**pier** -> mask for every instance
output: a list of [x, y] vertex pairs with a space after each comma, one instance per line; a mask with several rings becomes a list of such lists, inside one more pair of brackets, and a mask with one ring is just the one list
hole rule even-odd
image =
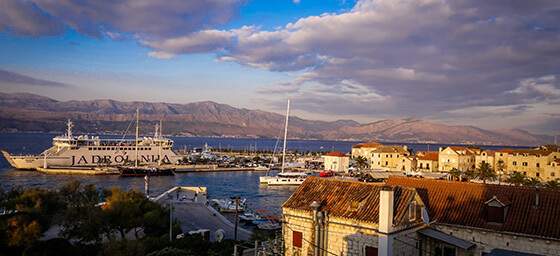
[[[220, 213], [209, 205], [206, 187], [178, 187], [172, 188], [156, 197], [150, 199], [155, 202], [165, 205], [172, 205], [173, 209], [172, 213], [175, 219], [179, 220], [182, 230], [186, 233], [197, 230], [204, 229], [210, 230], [210, 241], [216, 241], [216, 231], [223, 230], [225, 239], [234, 239], [235, 225]], [[252, 234], [252, 232], [242, 228], [238, 227], [237, 232], [238, 240], [249, 240]]]

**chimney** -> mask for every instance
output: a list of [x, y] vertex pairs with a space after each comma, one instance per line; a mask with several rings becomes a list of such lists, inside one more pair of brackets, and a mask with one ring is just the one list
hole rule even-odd
[[444, 149], [442, 147], [439, 147], [439, 152], [440, 152]]
[[383, 186], [380, 192], [379, 219], [379, 232], [386, 233], [390, 233], [392, 228], [393, 223], [393, 219], [394, 213], [393, 214], [394, 206], [394, 192], [392, 187], [387, 186]]
[[394, 209], [394, 193], [393, 188], [388, 186], [383, 186], [380, 191], [379, 209], [378, 244], [378, 256], [391, 256], [393, 248], [393, 238], [391, 234], [392, 230], [393, 223]]

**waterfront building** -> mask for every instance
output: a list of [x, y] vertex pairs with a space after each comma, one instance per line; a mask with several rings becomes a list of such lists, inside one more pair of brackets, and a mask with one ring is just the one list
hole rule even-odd
[[322, 156], [324, 160], [324, 169], [329, 171], [340, 172], [348, 172], [349, 168], [350, 158], [343, 153], [342, 152], [334, 151], [335, 152], [330, 152]]
[[418, 234], [417, 230], [426, 225], [422, 218], [425, 205], [414, 189], [397, 186], [386, 186], [378, 184], [313, 177], [309, 177], [292, 195], [283, 205], [283, 234], [285, 255], [363, 255], [367, 256], [380, 255], [418, 255], [419, 251], [417, 247]]
[[427, 211], [430, 221], [430, 232], [420, 231], [420, 239], [421, 255], [527, 255], [513, 252], [520, 252], [535, 255], [558, 255], [560, 248], [560, 191], [548, 189], [473, 183], [398, 177], [389, 177], [387, 184], [393, 186], [401, 186], [421, 191], [420, 196], [423, 202], [427, 202]]
[[368, 142], [356, 144], [352, 146], [352, 153], [351, 151], [352, 158], [363, 157], [369, 161], [367, 162], [371, 162], [372, 152], [378, 148], [382, 147], [383, 145], [375, 141], [370, 141]]
[[[406, 165], [407, 160], [404, 159], [412, 155], [408, 150], [407, 146], [393, 146], [382, 146], [372, 151], [370, 161], [370, 165], [371, 169], [375, 170], [396, 171], [406, 171], [407, 166]], [[409, 158], [409, 162], [408, 162], [410, 170], [412, 169], [412, 163]]]
[[495, 171], [495, 153], [497, 152], [490, 150], [481, 150], [480, 153], [475, 155], [475, 167], [478, 168], [481, 164], [485, 163], [489, 164], [490, 168], [494, 169]]
[[466, 147], [456, 146], [450, 146], [448, 147], [439, 149], [438, 164], [438, 170], [442, 172], [448, 172], [453, 169], [456, 169], [463, 172], [477, 168], [476, 167], [476, 162], [475, 155], [481, 152], [479, 148]]
[[417, 164], [416, 165], [416, 171], [427, 172], [437, 172], [438, 170], [438, 165], [439, 153], [436, 151], [420, 151], [422, 152], [417, 152], [416, 157]]
[[552, 180], [560, 178], [560, 170], [558, 167], [557, 160], [560, 159], [560, 154], [559, 147], [554, 145], [546, 145], [531, 149], [507, 149], [497, 150], [494, 155], [493, 167], [494, 165], [496, 170], [502, 165], [504, 174], [509, 174], [515, 172], [519, 172], [529, 177], [540, 179], [544, 181]]

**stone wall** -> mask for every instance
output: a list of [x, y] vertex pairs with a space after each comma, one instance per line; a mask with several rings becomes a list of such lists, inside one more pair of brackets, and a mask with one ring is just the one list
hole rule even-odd
[[[371, 223], [342, 218], [328, 217], [325, 220], [326, 226], [324, 234], [325, 237], [324, 242], [327, 252], [323, 255], [358, 256], [364, 256], [365, 252], [366, 246], [378, 247], [377, 223]], [[285, 256], [300, 255], [313, 255], [314, 229], [312, 219], [312, 214], [308, 212], [283, 208], [283, 216], [284, 220], [283, 229]], [[418, 238], [414, 230], [411, 229], [405, 232], [400, 232], [393, 241], [393, 249], [394, 255], [411, 256], [418, 255], [418, 250], [416, 249]], [[293, 231], [303, 232], [302, 248], [293, 247]]]
[[493, 249], [497, 248], [507, 250], [546, 255], [560, 255], [560, 241], [535, 238], [531, 238], [524, 236], [518, 236], [511, 234], [507, 234], [484, 230], [436, 224], [432, 227], [442, 232], [462, 239], [470, 241], [476, 244], [475, 253], [474, 255], [481, 255], [482, 252], [489, 252]]

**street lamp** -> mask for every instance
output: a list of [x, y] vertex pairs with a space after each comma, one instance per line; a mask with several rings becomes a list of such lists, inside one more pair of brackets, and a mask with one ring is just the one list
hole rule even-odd
[[235, 215], [234, 236], [234, 240], [237, 240], [238, 234], [238, 210], [239, 206], [240, 198], [239, 196], [234, 196], [236, 197], [231, 197], [231, 199], [235, 200]]
[[173, 225], [172, 221], [173, 222], [172, 212], [173, 210], [173, 197], [169, 192], [167, 195], [168, 197], [170, 210], [169, 208], [169, 222], [170, 220], [169, 227], [169, 237], [170, 243], [173, 239], [172, 232]]

